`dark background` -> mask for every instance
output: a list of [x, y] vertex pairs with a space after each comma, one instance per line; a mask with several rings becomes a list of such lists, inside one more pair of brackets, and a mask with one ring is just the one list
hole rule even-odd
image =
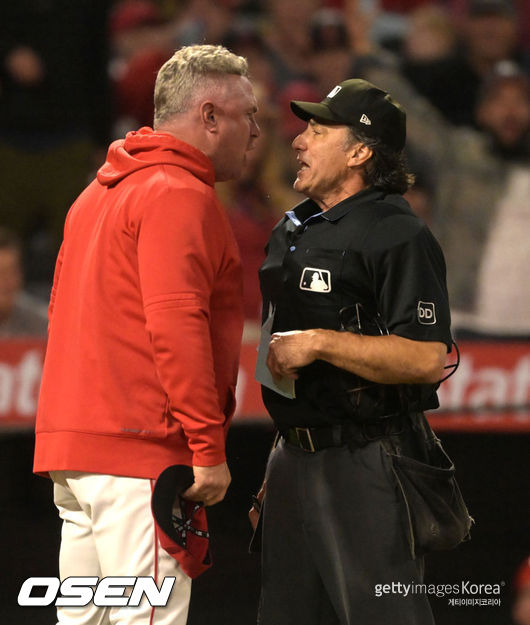
[[[471, 541], [450, 552], [442, 552], [429, 556], [426, 562], [426, 583], [453, 584], [469, 579], [473, 583], [503, 583], [500, 607], [482, 606], [465, 607], [449, 606], [447, 598], [433, 598], [431, 602], [438, 625], [510, 625], [510, 581], [514, 570], [528, 553], [530, 473], [528, 469], [530, 434], [446, 434], [442, 437], [445, 448], [456, 464], [458, 480], [471, 513], [476, 522]], [[251, 625], [255, 620], [260, 575], [259, 556], [247, 554], [250, 529], [247, 519], [250, 494], [258, 490], [273, 437], [272, 427], [266, 422], [235, 422], [228, 437], [228, 456], [233, 480], [226, 501], [208, 510], [214, 566], [194, 582], [188, 625]], [[8, 433], [0, 435], [0, 458], [2, 481], [0, 501], [0, 552], [1, 556], [0, 625], [50, 625], [56, 623], [54, 608], [20, 608], [16, 602], [22, 581], [31, 576], [56, 576], [60, 526], [52, 501], [51, 484], [48, 480], [31, 475], [33, 438], [29, 433]]]

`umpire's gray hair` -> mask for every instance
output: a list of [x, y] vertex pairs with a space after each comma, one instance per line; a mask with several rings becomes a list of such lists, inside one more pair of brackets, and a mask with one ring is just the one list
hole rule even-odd
[[207, 87], [212, 88], [212, 81], [217, 81], [225, 75], [238, 75], [248, 77], [248, 65], [246, 59], [234, 54], [224, 47], [219, 45], [194, 45], [181, 47], [159, 70], [155, 85], [154, 98], [155, 107], [154, 128], [166, 121], [174, 115], [185, 112], [190, 108], [196, 95]]

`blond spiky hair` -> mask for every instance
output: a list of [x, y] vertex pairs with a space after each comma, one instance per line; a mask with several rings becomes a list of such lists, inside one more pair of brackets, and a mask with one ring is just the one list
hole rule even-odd
[[197, 94], [208, 86], [208, 82], [217, 81], [224, 75], [238, 75], [248, 77], [248, 65], [246, 59], [232, 53], [224, 47], [219, 45], [194, 45], [182, 47], [160, 68], [156, 81], [154, 94], [155, 110], [154, 124], [155, 128], [174, 115], [188, 110]]

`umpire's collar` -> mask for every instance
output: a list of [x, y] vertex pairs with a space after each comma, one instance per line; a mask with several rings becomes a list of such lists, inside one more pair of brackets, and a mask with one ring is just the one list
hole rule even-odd
[[321, 211], [316, 203], [311, 199], [307, 199], [295, 206], [293, 210], [286, 213], [287, 217], [297, 225], [305, 224], [309, 219], [318, 217], [325, 219], [330, 222], [335, 222], [339, 220], [358, 205], [382, 199], [385, 194], [381, 189], [367, 188], [343, 200], [325, 212]]

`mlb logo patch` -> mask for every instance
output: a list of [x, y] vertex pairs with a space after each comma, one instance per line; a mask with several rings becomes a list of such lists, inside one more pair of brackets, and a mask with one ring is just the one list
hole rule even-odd
[[435, 303], [419, 301], [417, 309], [417, 316], [419, 324], [428, 325], [432, 325], [436, 324]]
[[300, 282], [299, 288], [303, 290], [323, 293], [327, 293], [331, 291], [331, 276], [329, 270], [309, 267], [305, 267], [303, 271]]

